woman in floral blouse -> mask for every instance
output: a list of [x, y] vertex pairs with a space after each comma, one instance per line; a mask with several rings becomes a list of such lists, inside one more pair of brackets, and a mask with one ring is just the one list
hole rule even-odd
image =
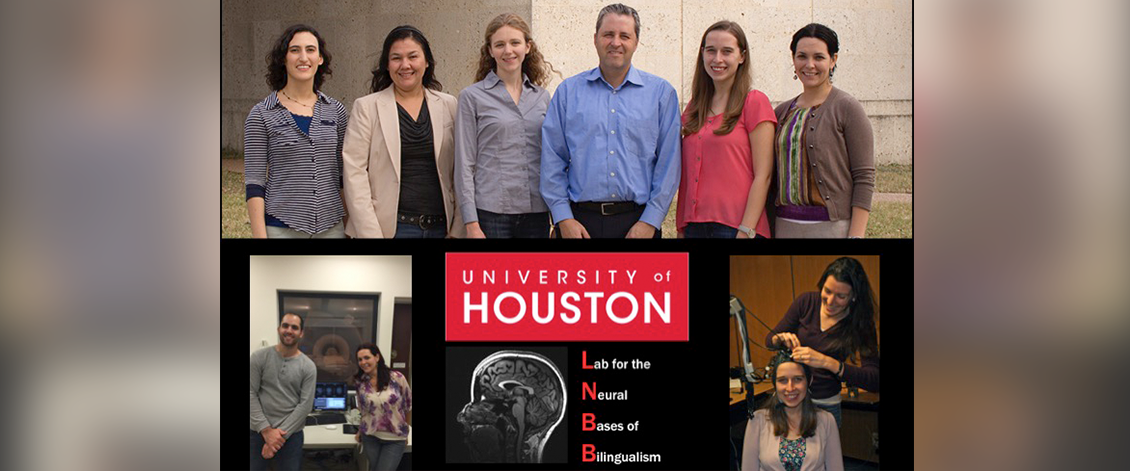
[[838, 429], [831, 413], [816, 407], [808, 393], [808, 387], [812, 378], [812, 371], [808, 365], [795, 362], [788, 350], [781, 350], [770, 363], [771, 371], [770, 377], [774, 379], [775, 391], [762, 408], [751, 414], [744, 437], [741, 469], [748, 471], [813, 471], [817, 470], [840, 471], [844, 469]]
[[360, 442], [369, 464], [369, 470], [396, 470], [404, 452], [409, 433], [407, 414], [411, 409], [411, 390], [407, 381], [401, 373], [389, 369], [377, 345], [366, 343], [359, 346], [356, 351], [359, 370], [354, 377], [357, 389], [357, 406], [361, 413], [361, 421], [356, 439]]

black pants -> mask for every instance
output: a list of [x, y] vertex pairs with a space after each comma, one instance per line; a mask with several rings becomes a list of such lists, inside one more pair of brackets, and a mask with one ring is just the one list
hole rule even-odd
[[[645, 206], [641, 205], [635, 209], [621, 213], [605, 216], [598, 211], [588, 210], [572, 204], [573, 217], [583, 225], [592, 238], [624, 238], [634, 224], [638, 222], [644, 211]], [[656, 228], [653, 238], [658, 239], [662, 237], [661, 229]], [[561, 238], [560, 228], [555, 225], [555, 238]]]

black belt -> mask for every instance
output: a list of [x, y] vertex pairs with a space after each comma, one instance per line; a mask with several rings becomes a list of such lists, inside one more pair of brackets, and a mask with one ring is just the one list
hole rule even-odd
[[643, 206], [631, 201], [624, 202], [575, 202], [571, 203], [574, 209], [582, 209], [587, 211], [598, 212], [603, 216], [607, 216], [619, 214], [636, 210]]
[[407, 224], [418, 225], [421, 229], [426, 230], [439, 226], [446, 229], [446, 216], [442, 215], [407, 215], [403, 213], [398, 213], [398, 224]]

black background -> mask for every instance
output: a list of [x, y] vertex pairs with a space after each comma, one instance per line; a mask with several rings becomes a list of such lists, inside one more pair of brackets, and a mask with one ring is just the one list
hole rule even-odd
[[[880, 469], [913, 469], [913, 240], [628, 240], [544, 241], [461, 240], [425, 241], [383, 240], [225, 240], [221, 241], [224, 356], [242, 355], [247, 343], [248, 275], [249, 255], [411, 255], [413, 259], [413, 468], [419, 470], [490, 469], [526, 469], [531, 466], [446, 464], [449, 394], [465, 402], [469, 392], [465, 378], [451, 387], [445, 366], [447, 346], [515, 346], [511, 344], [444, 343], [444, 252], [688, 252], [690, 268], [690, 342], [621, 342], [547, 343], [543, 346], [568, 346], [569, 360], [561, 371], [568, 376], [569, 401], [566, 419], [558, 428], [567, 430], [566, 464], [541, 464], [538, 469], [681, 469], [726, 470], [730, 465], [727, 389], [729, 353], [734, 347], [728, 337], [729, 256], [734, 255], [879, 255], [883, 274], [880, 304], [884, 379], [879, 419], [883, 440]], [[247, 404], [240, 391], [248, 376], [240, 361], [222, 364], [221, 469], [247, 469]], [[606, 453], [660, 453], [662, 463], [581, 463], [581, 445], [589, 442]], [[601, 358], [627, 360], [635, 358], [651, 361], [651, 370], [581, 370], [581, 350], [587, 350], [590, 362]], [[582, 412], [596, 413], [597, 422], [640, 422], [639, 432], [581, 432]], [[629, 401], [580, 401], [581, 381], [596, 381], [600, 391], [629, 391]], [[751, 339], [764, 337], [761, 326], [749, 325]]]

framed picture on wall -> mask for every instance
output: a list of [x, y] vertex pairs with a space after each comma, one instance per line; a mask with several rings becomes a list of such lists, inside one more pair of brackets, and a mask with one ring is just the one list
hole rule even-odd
[[366, 342], [375, 342], [376, 337], [381, 293], [362, 293], [291, 291], [278, 290], [279, 320], [286, 313], [296, 314], [304, 318], [303, 337], [299, 344], [299, 349], [313, 360], [317, 368], [317, 382], [346, 382], [358, 370], [354, 353], [358, 346]]

